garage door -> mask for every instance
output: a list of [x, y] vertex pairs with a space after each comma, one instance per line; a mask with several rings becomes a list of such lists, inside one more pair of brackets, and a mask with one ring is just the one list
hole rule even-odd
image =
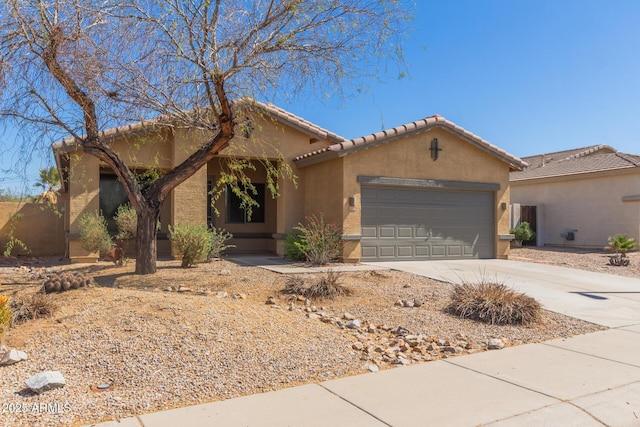
[[361, 241], [363, 261], [387, 260], [489, 258], [494, 258], [494, 228], [493, 191], [459, 191], [406, 188], [380, 187], [365, 187], [361, 188], [362, 224], [362, 237]]

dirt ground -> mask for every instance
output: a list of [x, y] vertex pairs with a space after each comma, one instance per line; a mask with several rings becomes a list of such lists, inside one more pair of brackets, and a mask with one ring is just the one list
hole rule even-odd
[[[57, 309], [52, 318], [32, 321], [10, 328], [1, 339], [7, 347], [26, 351], [29, 360], [0, 368], [0, 401], [4, 403], [0, 417], [0, 425], [81, 425], [175, 407], [213, 401], [393, 367], [487, 350], [488, 341], [495, 337], [510, 346], [591, 332], [602, 327], [547, 311], [540, 322], [529, 326], [489, 325], [456, 317], [446, 312], [451, 285], [400, 272], [388, 271], [342, 273], [339, 281], [354, 291], [353, 295], [332, 300], [307, 301], [281, 293], [289, 277], [252, 267], [243, 266], [227, 261], [216, 261], [181, 270], [178, 261], [160, 261], [157, 275], [134, 276], [132, 263], [121, 268], [105, 262], [88, 265], [70, 265], [56, 259], [22, 260], [0, 259], [0, 294], [14, 298], [39, 291], [44, 277], [54, 271], [73, 270], [93, 277], [96, 286], [51, 295]], [[514, 258], [586, 267], [607, 262], [600, 254], [523, 249], [514, 251]], [[65, 375], [66, 387], [36, 395], [25, 388], [25, 380], [37, 372], [56, 369]], [[322, 273], [302, 276], [310, 283], [323, 277]], [[398, 305], [399, 301], [419, 302], [412, 307]], [[97, 390], [99, 384], [109, 384], [105, 392]], [[640, 260], [633, 254], [631, 271]]]

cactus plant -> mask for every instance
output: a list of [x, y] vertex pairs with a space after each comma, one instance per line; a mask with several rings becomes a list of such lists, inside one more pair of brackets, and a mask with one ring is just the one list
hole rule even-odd
[[92, 279], [81, 273], [59, 272], [53, 274], [44, 280], [42, 288], [42, 292], [47, 293], [61, 292], [69, 290], [92, 286]]

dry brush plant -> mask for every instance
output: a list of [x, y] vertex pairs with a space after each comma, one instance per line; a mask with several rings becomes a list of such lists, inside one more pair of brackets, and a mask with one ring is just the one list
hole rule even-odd
[[10, 301], [8, 297], [0, 295], [0, 337], [4, 331], [8, 328], [11, 323], [12, 319], [12, 314], [10, 305]]
[[296, 295], [301, 295], [310, 299], [323, 298], [332, 299], [341, 296], [349, 296], [354, 293], [351, 289], [339, 282], [340, 277], [340, 273], [329, 269], [323, 276], [308, 285], [304, 278], [300, 276], [292, 276], [288, 277], [286, 285], [283, 291], [285, 294]]
[[477, 284], [469, 283], [464, 283], [460, 285], [455, 285], [451, 294], [451, 300], [446, 310], [458, 316], [493, 324], [530, 324], [539, 320], [541, 316], [541, 304], [533, 298], [522, 293], [516, 292], [504, 285], [499, 283], [482, 282]]
[[58, 307], [57, 305], [51, 296], [40, 292], [37, 292], [26, 295], [20, 295], [12, 298], [11, 302], [12, 320], [11, 325], [14, 326], [24, 323], [30, 320], [52, 317]]

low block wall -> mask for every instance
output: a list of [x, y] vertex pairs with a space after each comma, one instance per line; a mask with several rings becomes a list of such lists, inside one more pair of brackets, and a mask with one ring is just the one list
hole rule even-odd
[[64, 213], [59, 216], [51, 209], [42, 204], [14, 202], [0, 202], [0, 254], [5, 251], [9, 236], [12, 231], [14, 237], [25, 243], [31, 253], [27, 253], [16, 245], [11, 254], [16, 255], [46, 256], [57, 255], [63, 256], [65, 252]]

